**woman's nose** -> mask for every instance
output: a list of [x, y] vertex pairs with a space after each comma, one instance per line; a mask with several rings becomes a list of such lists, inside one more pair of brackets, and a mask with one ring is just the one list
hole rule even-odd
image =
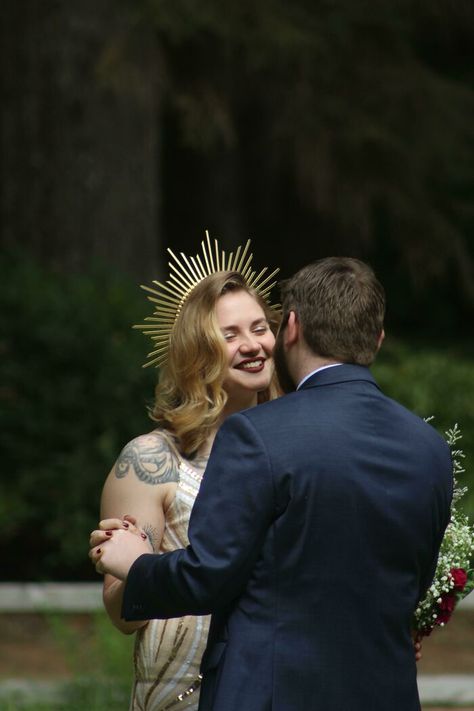
[[252, 334], [248, 334], [243, 338], [241, 342], [240, 347], [241, 352], [248, 353], [257, 353], [260, 349], [260, 344], [256, 338]]

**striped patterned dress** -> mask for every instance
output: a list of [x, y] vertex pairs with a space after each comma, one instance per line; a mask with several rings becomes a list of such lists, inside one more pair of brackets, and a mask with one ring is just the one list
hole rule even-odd
[[[135, 677], [130, 707], [130, 711], [179, 711], [183, 709], [190, 711], [197, 711], [199, 698], [199, 666], [206, 644], [210, 617], [186, 617], [166, 620], [150, 620], [147, 626], [137, 631], [134, 655], [134, 665]], [[187, 531], [191, 510], [199, 488], [202, 476], [187, 463], [180, 459], [179, 465], [180, 477], [174, 501], [167, 511], [165, 527], [160, 552], [168, 552], [188, 545]]]

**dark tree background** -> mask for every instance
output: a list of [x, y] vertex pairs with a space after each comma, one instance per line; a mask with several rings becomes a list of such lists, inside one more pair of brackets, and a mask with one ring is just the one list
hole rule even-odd
[[[119, 63], [114, 61], [122, 38], [130, 33], [131, 17], [129, 9], [111, 1], [74, 0], [64, 3], [53, 0], [9, 0], [2, 4], [1, 47], [1, 238], [3, 246], [24, 247], [41, 261], [62, 270], [85, 269], [96, 257], [126, 271], [141, 272], [146, 264], [156, 263], [158, 242], [161, 237], [159, 213], [159, 92], [157, 88], [157, 52], [153, 30], [142, 27], [139, 46], [128, 45], [127, 56]], [[112, 61], [114, 72], [107, 68]]]
[[117, 2], [8, 0], [3, 4], [1, 80], [2, 114], [1, 155], [1, 244], [20, 245], [60, 269], [86, 268], [94, 256], [142, 278], [160, 272], [164, 245], [174, 245], [194, 251], [206, 227], [230, 246], [252, 235], [263, 262], [271, 255], [289, 273], [308, 260], [334, 252], [370, 258], [389, 287], [400, 323], [417, 321], [412, 308], [407, 308], [407, 293], [427, 306], [422, 294], [443, 304], [442, 314], [421, 314], [416, 326], [434, 319], [437, 329], [461, 324], [474, 307], [473, 259], [474, 129], [474, 6], [467, 0], [353, 2], [345, 0], [239, 2], [139, 0]]
[[[206, 228], [229, 249], [251, 237], [257, 265], [281, 266], [285, 277], [310, 260], [333, 254], [357, 255], [373, 264], [388, 294], [387, 330], [395, 343], [380, 371], [394, 394], [425, 416], [446, 404], [443, 426], [453, 424], [452, 416], [474, 428], [474, 373], [472, 369], [474, 300], [474, 6], [471, 0], [406, 0], [373, 2], [346, 0], [240, 0], [109, 0], [99, 3], [88, 0], [4, 0], [0, 28], [0, 228], [2, 296], [0, 306], [0, 436], [6, 473], [0, 492], [0, 518], [9, 519], [6, 547], [29, 551], [25, 528], [46, 527], [34, 545], [37, 561], [47, 552], [46, 576], [88, 575], [78, 552], [97, 516], [97, 503], [104, 474], [125, 441], [146, 427], [145, 404], [155, 377], [138, 369], [147, 347], [127, 327], [143, 317], [144, 304], [134, 284], [163, 276], [166, 246], [195, 254]], [[7, 575], [38, 576], [33, 562], [19, 574], [13, 553], [1, 554]], [[66, 492], [70, 502], [45, 520], [44, 511]], [[68, 526], [74, 531], [66, 541], [60, 534]]]

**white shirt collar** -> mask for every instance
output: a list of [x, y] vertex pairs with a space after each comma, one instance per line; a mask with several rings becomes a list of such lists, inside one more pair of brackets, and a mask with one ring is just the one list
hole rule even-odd
[[318, 368], [314, 370], [308, 374], [301, 380], [296, 389], [297, 390], [299, 390], [304, 383], [315, 374], [320, 371], [330, 368], [342, 365], [342, 363], [333, 363], [331, 364], [325, 365]]

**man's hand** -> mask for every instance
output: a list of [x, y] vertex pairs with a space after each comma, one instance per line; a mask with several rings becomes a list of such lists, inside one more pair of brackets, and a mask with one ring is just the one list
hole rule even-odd
[[421, 636], [419, 636], [417, 632], [412, 632], [412, 636], [414, 645], [415, 653], [415, 658], [416, 662], [420, 661], [422, 657], [422, 649]]
[[[98, 545], [92, 548], [89, 553], [89, 557], [95, 566], [97, 572], [102, 574], [108, 573], [121, 580], [126, 580], [129, 571], [132, 565], [138, 557], [145, 553], [151, 553], [150, 544], [146, 536], [133, 527], [134, 530], [118, 529], [112, 531], [112, 535]], [[91, 540], [96, 537], [97, 532], [91, 533]]]

